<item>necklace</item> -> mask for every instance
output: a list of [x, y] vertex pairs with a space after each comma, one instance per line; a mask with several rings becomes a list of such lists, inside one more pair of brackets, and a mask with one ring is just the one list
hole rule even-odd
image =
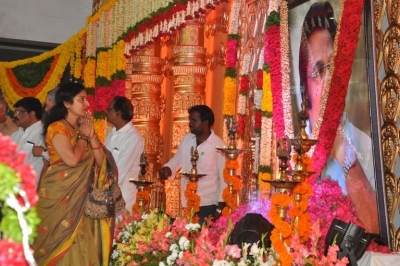
[[73, 128], [75, 132], [78, 132], [78, 129], [73, 126], [70, 122], [67, 121], [69, 120], [64, 119], [67, 123], [69, 125]]

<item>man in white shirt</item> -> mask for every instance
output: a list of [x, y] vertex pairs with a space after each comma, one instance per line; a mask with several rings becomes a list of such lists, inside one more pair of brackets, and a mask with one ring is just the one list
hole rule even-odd
[[39, 100], [35, 98], [31, 97], [26, 97], [16, 102], [14, 105], [15, 110], [14, 113], [17, 123], [20, 127], [19, 131], [15, 132], [11, 137], [13, 141], [19, 145], [19, 150], [24, 151], [27, 155], [25, 161], [33, 166], [33, 168], [36, 174], [36, 184], [38, 184], [41, 171], [43, 166], [43, 162], [41, 157], [34, 157], [32, 151], [32, 150], [35, 145], [40, 146], [45, 146], [44, 138], [42, 134], [43, 130], [41, 119], [42, 115], [42, 106]]
[[[214, 133], [211, 127], [214, 123], [214, 115], [211, 109], [205, 105], [197, 105], [192, 107], [188, 110], [189, 116], [189, 126], [191, 133], [187, 134], [182, 140], [174, 157], [159, 170], [159, 175], [161, 179], [174, 178], [177, 170], [181, 168], [183, 173], [189, 173], [192, 167], [191, 160], [191, 148], [197, 148], [199, 154], [199, 158], [197, 162], [197, 173], [207, 175], [199, 179], [197, 193], [201, 198], [200, 205], [200, 209], [197, 214], [202, 225], [204, 219], [210, 215], [217, 219], [221, 216], [221, 211], [225, 206], [222, 196], [223, 189], [227, 186], [224, 179], [223, 172], [225, 165], [225, 156], [215, 148], [225, 146], [224, 141]], [[187, 205], [187, 200], [184, 192], [189, 181], [187, 177], [182, 174], [181, 181], [181, 191], [182, 205], [185, 209]]]
[[137, 189], [135, 184], [128, 179], [133, 179], [138, 180], [138, 176], [140, 171], [140, 157], [144, 149], [144, 142], [142, 137], [138, 130], [133, 125], [131, 121], [133, 117], [133, 106], [130, 100], [125, 97], [119, 96], [115, 96], [107, 109], [107, 121], [114, 125], [114, 127], [107, 137], [105, 143], [106, 148], [111, 151], [116, 162], [119, 174], [118, 181], [123, 197], [126, 203], [126, 210], [132, 213], [132, 208], [135, 203]]

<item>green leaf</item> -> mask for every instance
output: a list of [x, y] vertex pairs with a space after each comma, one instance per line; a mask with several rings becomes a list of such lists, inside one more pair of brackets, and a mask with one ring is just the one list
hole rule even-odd
[[278, 12], [274, 11], [272, 11], [268, 17], [266, 24], [266, 28], [268, 28], [275, 25], [278, 26], [280, 25], [280, 14]]
[[12, 69], [14, 73], [15, 76], [21, 85], [27, 88], [33, 88], [40, 84], [50, 69], [52, 63], [54, 59], [54, 57], [50, 57], [38, 63], [34, 63], [34, 62], [23, 65], [18, 66]]

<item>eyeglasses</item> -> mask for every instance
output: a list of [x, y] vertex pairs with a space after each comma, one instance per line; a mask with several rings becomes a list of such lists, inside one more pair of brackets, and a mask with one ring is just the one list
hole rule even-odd
[[321, 81], [322, 79], [325, 75], [326, 71], [329, 71], [330, 67], [330, 62], [329, 62], [325, 64], [323, 62], [319, 61], [318, 61], [314, 67], [310, 77], [311, 78], [318, 79], [316, 80]]
[[15, 115], [19, 115], [25, 112], [29, 112], [26, 110], [15, 110], [14, 113]]
[[112, 107], [108, 107], [110, 108], [107, 108], [107, 112], [110, 112], [112, 110], [116, 110]]

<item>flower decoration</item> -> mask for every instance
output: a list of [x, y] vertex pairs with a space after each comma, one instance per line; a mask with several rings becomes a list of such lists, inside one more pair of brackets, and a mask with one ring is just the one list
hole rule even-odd
[[200, 208], [200, 200], [201, 200], [200, 196], [196, 193], [197, 189], [198, 186], [196, 182], [189, 182], [186, 186], [185, 193], [184, 193], [187, 200], [187, 206], [184, 213], [184, 218], [185, 216], [186, 220], [194, 223], [198, 223], [199, 219], [197, 215], [195, 213], [199, 212]]
[[36, 234], [36, 228], [40, 221], [37, 216], [35, 206], [38, 199], [35, 182], [36, 178], [32, 166], [24, 163], [26, 154], [18, 151], [17, 144], [12, 142], [9, 137], [0, 135], [0, 187], [1, 185], [0, 199], [3, 203], [1, 210], [3, 217], [0, 225], [0, 229], [2, 233], [2, 238], [0, 241], [0, 260], [3, 265], [23, 265], [34, 260], [29, 244], [31, 244]]
[[230, 172], [230, 169], [234, 169], [236, 171], [239, 167], [238, 161], [236, 160], [226, 160], [225, 167], [223, 171], [224, 179], [225, 181], [228, 185], [223, 191], [222, 197], [225, 203], [226, 203], [226, 207], [223, 208], [222, 213], [223, 216], [227, 216], [231, 214], [230, 213], [236, 209], [237, 205], [236, 193], [238, 193], [240, 189], [241, 185], [241, 180], [236, 176], [231, 176], [229, 172]]

